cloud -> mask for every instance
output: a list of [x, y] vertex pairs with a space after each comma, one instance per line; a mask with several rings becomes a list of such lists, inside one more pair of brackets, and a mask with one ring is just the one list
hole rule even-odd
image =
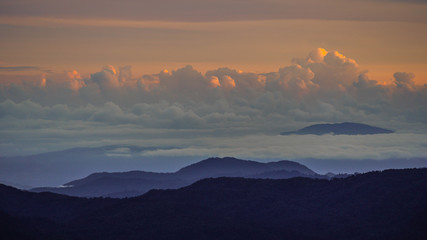
[[348, 136], [342, 135], [338, 136], [334, 135], [314, 136], [284, 136], [252, 135], [235, 138], [221, 138], [221, 142], [214, 139], [207, 139], [199, 146], [193, 146], [181, 148], [157, 149], [141, 152], [141, 156], [197, 156], [201, 157], [216, 156], [222, 157], [229, 156], [233, 156], [245, 159], [317, 159], [334, 159], [338, 160], [353, 159], [381, 159], [400, 158], [427, 157], [427, 154], [422, 149], [427, 143], [424, 135], [412, 134], [392, 134], [390, 135], [382, 135]]
[[189, 65], [186, 66], [186, 67], [172, 71], [171, 73], [167, 72], [162, 72], [159, 76], [159, 85], [160, 91], [165, 91], [165, 94], [169, 94], [169, 97], [174, 100], [193, 98], [203, 98], [207, 91], [210, 87], [209, 81], [199, 72]]
[[403, 89], [413, 90], [415, 87], [415, 83], [413, 80], [415, 76], [413, 73], [401, 72], [397, 72], [393, 74], [394, 80], [395, 78], [395, 83], [398, 88]]
[[17, 71], [29, 71], [40, 70], [41, 68], [37, 66], [7, 66], [9, 67], [0, 66], [0, 71], [12, 71], [10, 72]]
[[[423, 85], [415, 85], [413, 73], [398, 72], [394, 73], [395, 83], [388, 85], [381, 85], [376, 80], [370, 79], [366, 71], [362, 71], [355, 60], [336, 51], [329, 51], [319, 48], [302, 58], [295, 58], [289, 66], [285, 66], [272, 73], [254, 73], [225, 68], [220, 68], [202, 73], [190, 66], [170, 71], [165, 70], [158, 73], [139, 77], [133, 76], [130, 66], [119, 67], [107, 66], [87, 77], [82, 77], [77, 70], [66, 71], [62, 73], [50, 73], [17, 82], [5, 82], [0, 85], [0, 123], [3, 127], [2, 134], [9, 134], [15, 145], [26, 140], [21, 136], [23, 126], [34, 126], [50, 133], [54, 129], [61, 129], [72, 123], [98, 132], [111, 127], [117, 128], [146, 129], [166, 133], [172, 130], [177, 130], [177, 138], [182, 133], [181, 137], [198, 136], [205, 134], [226, 136], [254, 134], [273, 134], [306, 126], [314, 123], [354, 121], [391, 128], [401, 132], [427, 132], [426, 122], [427, 116], [427, 87]], [[53, 129], [45, 126], [53, 124]], [[51, 138], [42, 138], [49, 142]], [[104, 138], [109, 138], [106, 132]]]
[[70, 80], [69, 85], [72, 90], [77, 91], [83, 87], [87, 85], [85, 83], [82, 79], [79, 73], [75, 70], [67, 72], [67, 74]]
[[315, 50], [310, 52], [307, 58], [307, 61], [310, 62], [315, 62], [320, 63], [318, 62], [323, 62], [325, 57], [328, 53], [328, 51], [322, 48], [318, 48]]
[[268, 82], [271, 89], [280, 89], [287, 92], [287, 94], [295, 94], [299, 96], [307, 94], [313, 91], [316, 91], [319, 85], [313, 82], [315, 75], [311, 69], [307, 67], [305, 68], [300, 65], [294, 65], [279, 69], [280, 78], [276, 81], [271, 82], [273, 83]]
[[[178, 21], [191, 22], [224, 21], [287, 19], [335, 19], [369, 21], [426, 21], [422, 13], [426, 11], [416, 11], [416, 8], [424, 8], [425, 0], [412, 0], [408, 1], [396, 0], [379, 0], [375, 1], [357, 0], [348, 1], [344, 4], [338, 0], [326, 0], [321, 2], [313, 0], [289, 0], [285, 1], [267, 0], [252, 0], [244, 3], [234, 0], [201, 1], [195, 0], [148, 0], [141, 2], [130, 0], [124, 0], [119, 4], [112, 0], [101, 1], [97, 0], [90, 1], [76, 0], [74, 5], [52, 0], [43, 1], [10, 1], [0, 4], [0, 14], [8, 16], [24, 16], [41, 17], [53, 19], [70, 18], [74, 20], [65, 22], [76, 24], [85, 24], [85, 21], [79, 21], [75, 19], [118, 19], [130, 21], [130, 25], [135, 25], [132, 21]], [[103, 25], [97, 22], [86, 20], [92, 24]], [[110, 20], [110, 25], [115, 23]]]
[[[61, 74], [45, 74], [35, 81], [25, 81], [0, 85], [0, 100], [16, 103], [27, 101], [44, 106], [52, 106], [60, 104], [76, 109], [91, 106], [101, 109], [85, 120], [118, 123], [138, 123], [150, 126], [165, 126], [169, 120], [182, 121], [178, 126], [184, 127], [187, 120], [196, 126], [208, 128], [212, 118], [230, 120], [229, 116], [240, 116], [232, 119], [248, 119], [247, 126], [277, 117], [312, 122], [345, 121], [351, 120], [366, 121], [377, 121], [389, 118], [422, 122], [425, 105], [421, 104], [426, 98], [426, 87], [416, 85], [413, 80], [414, 74], [399, 72], [394, 73], [395, 85], [381, 85], [376, 81], [369, 78], [366, 72], [360, 70], [356, 61], [336, 51], [330, 51], [320, 48], [309, 53], [307, 57], [294, 59], [292, 65], [281, 68], [276, 72], [261, 74], [244, 72], [227, 68], [220, 68], [203, 74], [190, 66], [171, 71], [165, 70], [159, 73], [135, 78], [132, 74], [130, 66], [120, 67], [106, 66], [101, 71], [91, 74], [89, 78], [82, 78], [76, 70], [65, 72]], [[152, 115], [134, 115], [143, 106]]]
[[225, 75], [221, 77], [221, 86], [225, 89], [229, 90], [234, 88], [236, 87], [236, 83], [235, 83], [234, 79], [227, 75]]
[[126, 147], [120, 147], [116, 148], [109, 150], [105, 152], [105, 155], [109, 157], [125, 157], [129, 158], [132, 157], [132, 153], [130, 148]]
[[427, 0], [376, 0], [374, 1], [389, 2], [402, 2], [413, 3], [426, 4], [427, 2]]
[[312, 83], [318, 85], [324, 89], [322, 90], [338, 90], [342, 91], [356, 80], [359, 74], [359, 68], [357, 62], [353, 59], [347, 57], [336, 51], [328, 51], [322, 48], [319, 48], [314, 51], [310, 52], [306, 58], [296, 58], [292, 61], [301, 69], [305, 69], [308, 71], [312, 72], [313, 76], [307, 76]]
[[214, 88], [220, 87], [221, 85], [217, 76], [211, 76], [210, 79], [210, 86]]
[[91, 82], [93, 82], [99, 85], [99, 86], [102, 90], [106, 91], [109, 89], [113, 89], [119, 87], [120, 87], [121, 83], [116, 70], [113, 66], [105, 66], [102, 70], [102, 71], [92, 74], [90, 78]]

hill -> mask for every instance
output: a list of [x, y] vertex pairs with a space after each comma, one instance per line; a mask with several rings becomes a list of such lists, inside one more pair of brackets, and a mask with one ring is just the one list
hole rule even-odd
[[427, 169], [406, 169], [404, 170], [389, 170], [355, 175], [347, 178], [330, 180], [320, 179], [297, 178], [276, 180], [268, 179], [224, 178], [205, 179], [178, 190], [153, 190], [139, 197], [124, 199], [109, 199], [102, 198], [84, 199], [48, 193], [36, 193], [26, 192], [0, 185], [0, 220], [14, 220], [1, 227], [4, 239], [16, 239], [16, 233], [20, 236], [33, 236], [33, 239], [44, 239], [45, 235], [52, 239], [238, 239], [354, 239], [426, 239], [427, 235], [427, 187]]
[[130, 171], [137, 169], [146, 169], [166, 171], [175, 171], [181, 167], [195, 162], [201, 158], [197, 157], [181, 157], [177, 156], [172, 158], [155, 156], [155, 157], [144, 156], [142, 161], [141, 153], [147, 151], [158, 150], [163, 148], [151, 147], [145, 147], [129, 145], [108, 145], [110, 146], [92, 147], [82, 147], [24, 156], [0, 156], [0, 182], [9, 185], [24, 189], [47, 186], [51, 187], [58, 186], [67, 182], [87, 176], [95, 172], [108, 172], [117, 171], [121, 172]]
[[281, 133], [281, 135], [293, 135], [291, 134], [300, 135], [304, 135], [308, 134], [317, 135], [329, 134], [342, 135], [363, 135], [378, 134], [382, 134], [393, 133], [394, 131], [386, 129], [359, 123], [343, 122], [345, 123], [321, 124], [317, 124], [306, 127], [295, 131], [285, 132]]
[[51, 192], [73, 196], [86, 197], [130, 197], [140, 195], [152, 189], [174, 189], [188, 185], [204, 178], [221, 177], [271, 178], [276, 179], [284, 179], [294, 177], [309, 177], [324, 178], [327, 176], [321, 176], [303, 165], [292, 161], [283, 161], [263, 163], [227, 157], [225, 158], [210, 158], [185, 167], [174, 173], [159, 173], [139, 171], [119, 172], [109, 173], [105, 172], [92, 174], [82, 179], [69, 182], [60, 187], [52, 188], [35, 188], [30, 191], [37, 192]]

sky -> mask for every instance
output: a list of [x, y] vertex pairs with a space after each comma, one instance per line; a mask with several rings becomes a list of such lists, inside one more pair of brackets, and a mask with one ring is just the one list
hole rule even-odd
[[[107, 145], [128, 145], [149, 146], [157, 149], [141, 152], [140, 157], [232, 156], [250, 159], [287, 159], [310, 158], [351, 159], [375, 159], [427, 157], [427, 99], [427, 1], [367, 0], [158, 0], [84, 0], [0, 0], [0, 156], [28, 155], [77, 147], [97, 147]], [[314, 123], [358, 122], [395, 130], [395, 134], [376, 136], [279, 136], [280, 132], [291, 131]]]
[[122, 66], [131, 65], [135, 77], [159, 72], [164, 69], [177, 69], [189, 64], [202, 72], [222, 67], [226, 67], [251, 72], [261, 73], [274, 71], [288, 64], [293, 58], [304, 56], [310, 51], [319, 47], [340, 52], [357, 60], [362, 70], [369, 71], [369, 76], [378, 81], [391, 83], [395, 71], [414, 72], [416, 83], [426, 83], [427, 75], [427, 53], [425, 41], [427, 37], [427, 3], [422, 0], [403, 1], [395, 0], [326, 0], [322, 1], [308, 0], [146, 0], [124, 0], [119, 2], [111, 0], [1, 0], [0, 5], [0, 30], [2, 34], [0, 42], [0, 59], [1, 73], [5, 75], [15, 75], [19, 73], [23, 75], [77, 70], [80, 74], [87, 76], [105, 65]]

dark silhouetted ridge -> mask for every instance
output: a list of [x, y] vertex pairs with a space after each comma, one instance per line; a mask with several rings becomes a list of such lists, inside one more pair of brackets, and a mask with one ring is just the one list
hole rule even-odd
[[424, 240], [427, 236], [427, 169], [405, 169], [359, 174], [345, 178], [328, 180], [324, 179], [295, 178], [278, 180], [264, 179], [231, 178], [227, 177], [203, 179], [189, 186], [175, 190], [152, 190], [139, 197], [124, 199], [115, 199], [101, 198], [85, 199], [51, 194], [26, 192], [0, 185], [0, 220], [12, 223], [1, 225], [0, 233], [7, 233], [7, 239], [17, 239], [21, 236], [34, 236], [30, 239], [45, 239], [45, 235], [52, 239], [173, 239], [235, 239], [318, 239], [322, 240], [339, 239], [363, 240], [368, 239], [399, 239]]

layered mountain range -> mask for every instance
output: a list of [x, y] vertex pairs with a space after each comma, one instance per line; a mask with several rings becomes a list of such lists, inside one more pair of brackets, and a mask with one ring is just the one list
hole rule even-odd
[[238, 159], [229, 157], [223, 158], [210, 158], [188, 166], [172, 173], [162, 173], [138, 171], [118, 172], [114, 172], [110, 173], [106, 172], [92, 174], [84, 178], [66, 183], [59, 187], [45, 187], [31, 189], [35, 192], [51, 192], [73, 196], [84, 197], [115, 197], [119, 198], [137, 196], [142, 194], [152, 189], [174, 189], [189, 185], [201, 179], [221, 177], [235, 177], [254, 178], [285, 179], [295, 177], [322, 178], [329, 178], [335, 176], [330, 174], [326, 175], [321, 175], [316, 173], [307, 167], [299, 163], [285, 160], [276, 162], [263, 163], [252, 161]]
[[27, 192], [0, 184], [0, 239], [63, 239], [67, 240], [102, 239], [108, 240], [123, 239], [150, 239], [155, 240], [172, 239], [234, 239], [317, 239], [321, 240], [338, 239], [402, 239], [423, 240], [427, 238], [427, 169], [414, 169], [392, 170], [353, 175], [346, 178], [320, 179], [299, 178], [283, 179], [213, 178], [201, 180], [189, 186], [175, 190], [152, 190], [142, 196], [122, 199], [106, 198], [80, 198], [48, 193]]

